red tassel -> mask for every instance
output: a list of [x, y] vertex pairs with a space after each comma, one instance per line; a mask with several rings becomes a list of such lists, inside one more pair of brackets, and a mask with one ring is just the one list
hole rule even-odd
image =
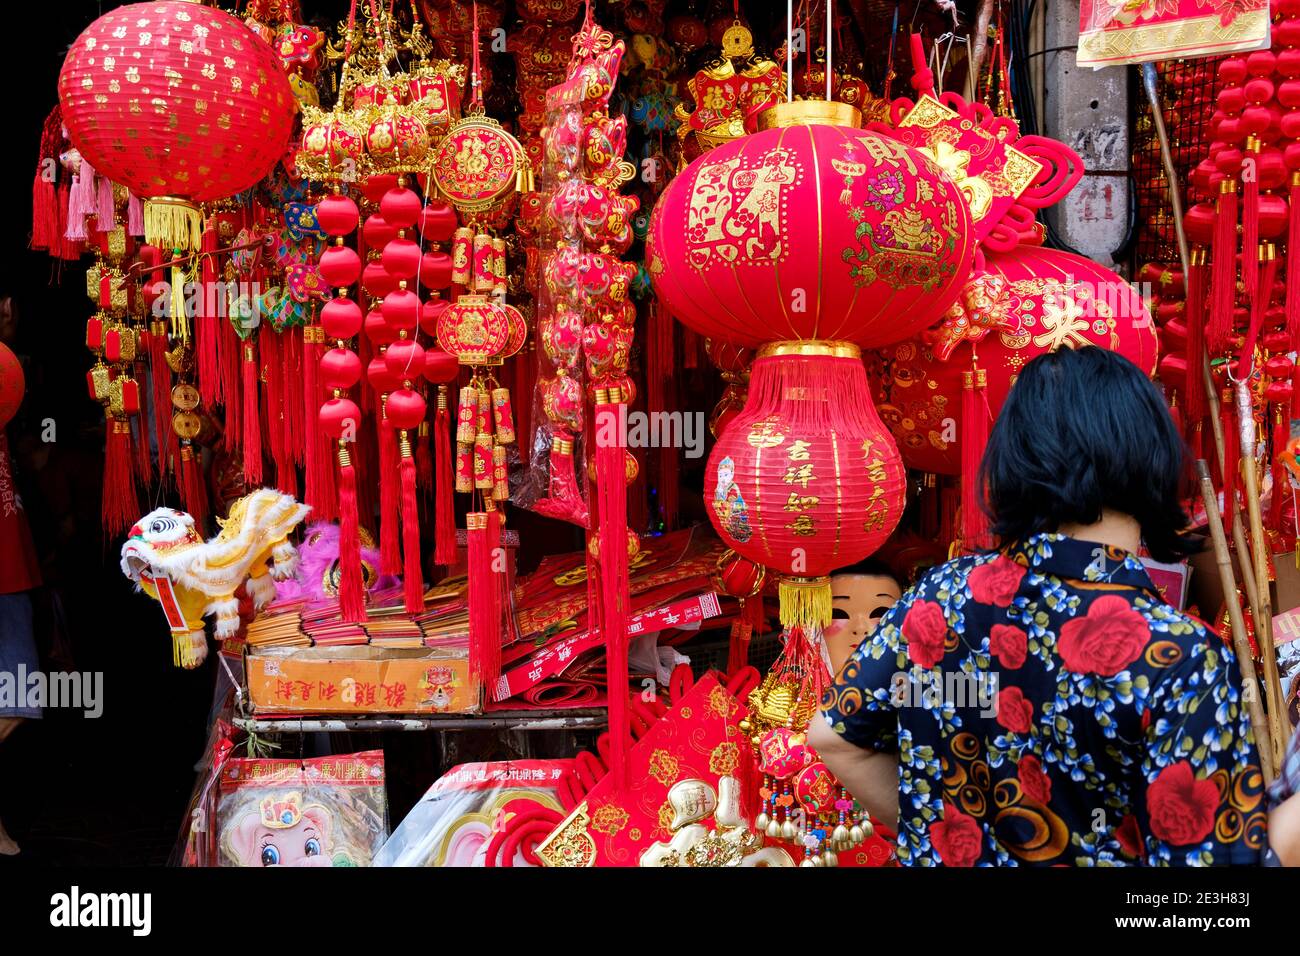
[[[148, 411], [146, 407], [142, 407], [139, 415], [134, 416], [133, 432], [134, 464], [136, 476], [140, 484], [147, 487], [152, 483], [153, 473], [147, 430]], [[142, 403], [147, 400], [142, 391]]]
[[[315, 427], [306, 427], [305, 432], [305, 502], [313, 508], [313, 516], [320, 520], [335, 520], [338, 516], [338, 503], [335, 495], [334, 464], [328, 439]], [[313, 422], [322, 400], [317, 371], [323, 347], [319, 326], [310, 326], [304, 330], [303, 383], [303, 397], [305, 422]]]
[[238, 400], [241, 385], [242, 343], [230, 322], [224, 321], [219, 324], [218, 348], [225, 399], [224, 439], [227, 449], [238, 450], [242, 444], [242, 431], [241, 418], [243, 403]]
[[1285, 326], [1292, 350], [1300, 350], [1300, 170], [1292, 172], [1290, 179], [1286, 282], [1285, 311]]
[[451, 457], [449, 395], [447, 385], [439, 385], [433, 438], [435, 461], [435, 563], [444, 566], [451, 566], [457, 562], [457, 543], [453, 491], [453, 467]]
[[1223, 522], [1226, 533], [1231, 533], [1236, 509], [1235, 505], [1237, 478], [1239, 471], [1240, 439], [1233, 395], [1230, 390], [1224, 393], [1221, 406], [1221, 412], [1224, 435], [1224, 464], [1222, 472], [1223, 500]]
[[1263, 269], [1257, 273], [1257, 288], [1252, 296], [1249, 325], [1239, 356], [1240, 368], [1247, 369], [1253, 367], [1253, 358], [1255, 347], [1262, 329], [1265, 313], [1268, 308], [1278, 265], [1272, 245], [1268, 244], [1264, 248], [1266, 258]]
[[962, 539], [964, 550], [971, 552], [988, 546], [988, 521], [981, 504], [982, 498], [979, 480], [979, 469], [988, 439], [988, 426], [989, 418], [986, 391], [986, 370], [975, 367], [963, 374], [961, 453], [961, 491]]
[[728, 677], [734, 676], [737, 672], [748, 665], [748, 652], [753, 633], [762, 629], [764, 625], [764, 619], [762, 598], [760, 594], [747, 599], [741, 599], [738, 616], [731, 626], [728, 659], [726, 672]]
[[[218, 247], [219, 239], [215, 221], [210, 219], [201, 239], [201, 297], [195, 325], [196, 342], [195, 346], [200, 394], [205, 406], [210, 407], [228, 398], [233, 400], [234, 394], [226, 392], [221, 373], [219, 346], [220, 324], [229, 324], [227, 319], [219, 317], [220, 308], [209, 309], [209, 303], [215, 305], [215, 286], [217, 279], [217, 267], [215, 251]], [[173, 294], [182, 294], [182, 290], [173, 290]]]
[[261, 485], [263, 479], [261, 428], [259, 401], [257, 346], [253, 339], [243, 342], [242, 385], [242, 452], [244, 481], [250, 488]]
[[[401, 438], [401, 455], [400, 470], [401, 476], [402, 566], [405, 608], [408, 614], [420, 614], [424, 609], [424, 588], [422, 576], [416, 467], [407, 436], [404, 432]], [[393, 515], [385, 519], [390, 523]]]
[[626, 404], [608, 403], [597, 409], [597, 434], [614, 435], [615, 441], [596, 442], [596, 479], [599, 504], [599, 551], [601, 570], [601, 624], [607, 659], [607, 691], [611, 745], [611, 760], [616, 788], [623, 786], [626, 776], [629, 729], [627, 713], [628, 681], [628, 641], [627, 628], [629, 583], [628, 576], [627, 491], [622, 428], [602, 428], [600, 416], [616, 415], [619, 422], [625, 421]]
[[364, 621], [367, 616], [361, 561], [356, 476], [350, 455], [345, 444], [340, 444], [338, 454], [339, 467], [338, 486], [338, 496], [340, 531], [340, 571], [339, 600], [340, 612], [343, 620], [358, 623]]
[[376, 411], [377, 433], [380, 462], [380, 533], [381, 573], [385, 575], [401, 574], [402, 560], [401, 539], [399, 529], [399, 513], [402, 509], [399, 503], [399, 457], [397, 437], [394, 429], [384, 415], [383, 400]]
[[1207, 338], [1210, 350], [1217, 354], [1224, 350], [1232, 334], [1236, 284], [1236, 254], [1237, 198], [1235, 181], [1227, 178], [1221, 180], [1212, 250], [1211, 302]]
[[1243, 188], [1241, 209], [1242, 215], [1242, 236], [1241, 273], [1246, 295], [1252, 300], [1256, 297], [1259, 271], [1259, 199], [1260, 187], [1257, 160], [1260, 140], [1254, 136], [1248, 136], [1246, 142], [1246, 153], [1243, 164], [1242, 175]]
[[155, 440], [158, 447], [158, 474], [164, 483], [168, 476], [168, 458], [176, 452], [177, 438], [165, 410], [170, 406], [170, 395], [172, 388], [172, 374], [165, 357], [168, 343], [164, 323], [158, 322], [148, 336], [148, 350], [154, 412]]
[[33, 211], [32, 234], [30, 246], [33, 250], [49, 250], [52, 245], [53, 227], [57, 226], [57, 193], [53, 179], [39, 166], [33, 181], [32, 191]]
[[288, 459], [296, 465], [304, 464], [305, 431], [303, 415], [304, 409], [303, 385], [304, 379], [302, 364], [303, 344], [303, 328], [291, 327], [282, 333], [282, 414], [284, 438]]
[[109, 417], [106, 424], [106, 447], [101, 510], [102, 527], [107, 535], [115, 536], [128, 530], [141, 514], [132, 459], [130, 421]]
[[[500, 675], [501, 657], [500, 609], [498, 603], [500, 588], [495, 578], [499, 572], [494, 566], [494, 547], [499, 549], [500, 531], [497, 511], [471, 513], [467, 515], [468, 582], [469, 589], [470, 670], [490, 694]], [[493, 545], [494, 538], [499, 544]]]
[[422, 492], [427, 491], [433, 483], [433, 464], [429, 441], [429, 433], [425, 422], [417, 432], [415, 446], [415, 455], [417, 471], [417, 481]]
[[201, 525], [207, 514], [208, 508], [206, 488], [202, 473], [201, 462], [198, 450], [189, 442], [185, 442], [179, 452], [180, 470], [180, 486], [183, 508]]
[[1289, 488], [1286, 467], [1280, 463], [1280, 456], [1290, 440], [1290, 423], [1281, 406], [1273, 406], [1274, 429], [1269, 459], [1272, 463], [1272, 487], [1268, 523], [1268, 527], [1276, 531], [1281, 531], [1282, 508], [1285, 498], [1290, 497], [1286, 493]]
[[1187, 277], [1185, 316], [1187, 330], [1185, 400], [1186, 424], [1194, 429], [1207, 415], [1207, 403], [1202, 372], [1202, 357], [1205, 350], [1205, 304], [1206, 254], [1203, 248], [1197, 247], [1192, 249], [1189, 258], [1189, 273]]

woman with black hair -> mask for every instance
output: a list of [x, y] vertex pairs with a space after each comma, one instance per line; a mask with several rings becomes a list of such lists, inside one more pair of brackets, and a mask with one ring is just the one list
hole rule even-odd
[[809, 737], [827, 765], [879, 820], [898, 820], [898, 858], [904, 865], [1198, 865], [1258, 863], [1266, 837], [1262, 782], [1232, 650], [1201, 622], [1166, 604], [1136, 555], [1142, 543], [1157, 560], [1174, 561], [1196, 550], [1178, 496], [1184, 447], [1157, 390], [1134, 364], [1114, 353], [1091, 347], [1046, 354], [1025, 365], [992, 431], [980, 475], [999, 549], [946, 562], [919, 579], [850, 658], [823, 700], [824, 723], [814, 720]]

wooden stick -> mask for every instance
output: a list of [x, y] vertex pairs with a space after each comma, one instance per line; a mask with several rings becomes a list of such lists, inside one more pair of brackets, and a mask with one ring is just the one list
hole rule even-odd
[[1266, 781], [1273, 781], [1275, 763], [1272, 742], [1272, 727], [1264, 713], [1244, 619], [1239, 604], [1235, 598], [1236, 591], [1231, 558], [1218, 508], [1217, 495], [1210, 477], [1208, 466], [1203, 458], [1196, 461], [1196, 471], [1204, 505], [1222, 588], [1226, 596], [1231, 596], [1226, 601], [1232, 632], [1233, 643], [1241, 675], [1243, 699], [1247, 709]]
[[1267, 543], [1263, 527], [1258, 475], [1255, 457], [1254, 422], [1247, 383], [1239, 382], [1237, 386], [1239, 418], [1242, 429], [1241, 459], [1245, 485], [1244, 489], [1250, 524], [1257, 589], [1260, 603], [1253, 613], [1255, 634], [1263, 664], [1264, 684], [1268, 702], [1268, 715], [1275, 765], [1280, 766], [1284, 757], [1287, 740], [1282, 721], [1285, 707], [1276, 660], [1277, 653], [1272, 634], [1272, 609], [1268, 578]]

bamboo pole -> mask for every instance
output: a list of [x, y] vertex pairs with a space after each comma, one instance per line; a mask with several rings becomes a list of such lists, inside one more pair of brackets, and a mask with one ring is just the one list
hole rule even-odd
[[[1274, 767], [1278, 765], [1274, 755], [1272, 723], [1265, 717], [1243, 614], [1235, 598], [1226, 601], [1232, 632], [1233, 643], [1241, 675], [1244, 700], [1256, 741], [1261, 763], [1266, 780], [1274, 780]], [[1235, 595], [1236, 589], [1231, 558], [1217, 504], [1217, 496], [1210, 477], [1208, 466], [1204, 459], [1197, 459], [1196, 470], [1201, 495], [1206, 509], [1209, 529], [1222, 589], [1226, 595]]]

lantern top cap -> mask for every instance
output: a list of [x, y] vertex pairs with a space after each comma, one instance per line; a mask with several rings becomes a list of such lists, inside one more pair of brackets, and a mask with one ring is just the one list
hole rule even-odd
[[826, 125], [853, 128], [862, 128], [862, 112], [852, 105], [835, 101], [813, 100], [798, 100], [778, 104], [760, 113], [757, 119], [757, 127], [759, 131], [785, 127]]
[[758, 352], [757, 359], [780, 356], [825, 356], [840, 358], [861, 359], [861, 350], [855, 343], [844, 341], [807, 339], [770, 342], [762, 346]]

